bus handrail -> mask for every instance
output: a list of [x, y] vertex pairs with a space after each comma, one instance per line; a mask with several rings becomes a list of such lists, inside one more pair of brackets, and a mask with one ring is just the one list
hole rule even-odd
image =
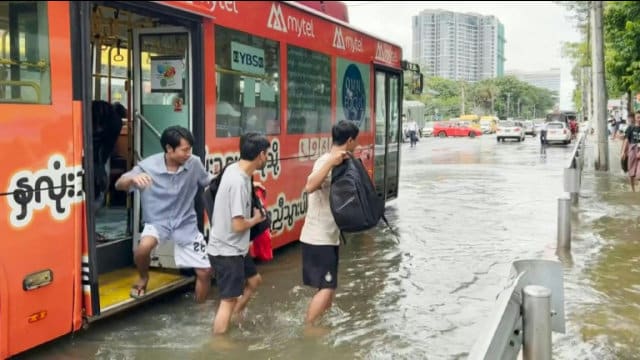
[[[158, 129], [157, 129], [138, 111], [136, 111], [135, 114], [136, 124], [136, 128], [141, 128], [141, 124], [143, 124], [149, 128], [155, 136], [159, 139], [161, 138], [161, 134]], [[135, 161], [137, 162], [142, 160], [142, 158], [138, 150], [136, 148], [134, 151]]]
[[[41, 98], [41, 90], [40, 86], [37, 82], [31, 81], [4, 80], [0, 80], [0, 86], [24, 86], [33, 88], [36, 94], [36, 103], [40, 104]], [[0, 102], [4, 102], [5, 99], [3, 99]], [[13, 100], [11, 99], [6, 99], [7, 100]], [[15, 99], [18, 100], [23, 100], [21, 99]]]
[[161, 138], [161, 134], [158, 129], [157, 129], [138, 111], [136, 111], [136, 118], [149, 128], [159, 140]]

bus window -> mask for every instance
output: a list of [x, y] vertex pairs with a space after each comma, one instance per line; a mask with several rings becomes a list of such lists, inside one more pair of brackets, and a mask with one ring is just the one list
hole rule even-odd
[[288, 109], [287, 132], [291, 134], [312, 133], [330, 132], [331, 122], [331, 70], [330, 57], [320, 53], [290, 45], [287, 47]]
[[39, 104], [51, 104], [49, 40], [47, 14], [47, 2], [33, 2], [10, 1], [0, 3], [0, 42], [0, 102], [34, 103]]
[[280, 134], [279, 97], [279, 43], [249, 34], [217, 26], [215, 30], [216, 66], [218, 81], [218, 105], [216, 111], [216, 137], [234, 137], [250, 131], [271, 135]]

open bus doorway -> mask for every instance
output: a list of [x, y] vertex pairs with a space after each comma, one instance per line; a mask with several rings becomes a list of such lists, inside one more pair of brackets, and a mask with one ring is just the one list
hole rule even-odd
[[[148, 156], [161, 151], [160, 135], [166, 127], [180, 125], [192, 130], [196, 139], [195, 154], [203, 154], [204, 134], [193, 131], [194, 108], [202, 110], [202, 96], [192, 96], [194, 66], [202, 68], [201, 62], [192, 61], [192, 40], [200, 19], [186, 20], [176, 16], [172, 19], [160, 12], [154, 12], [154, 6], [142, 6], [132, 3], [115, 6], [93, 5], [91, 13], [91, 109], [111, 107], [123, 123], [112, 148], [104, 150], [109, 154], [103, 159], [95, 159], [102, 152], [94, 150], [94, 181], [104, 170], [107, 186], [102, 189], [98, 188], [99, 180], [94, 182], [96, 196], [87, 201], [89, 216], [93, 216], [93, 229], [88, 229], [89, 265], [91, 276], [93, 315], [111, 313], [134, 301], [129, 297], [131, 287], [138, 275], [132, 257], [143, 226], [140, 215], [141, 206], [137, 192], [129, 194], [115, 190], [114, 184], [121, 175], [133, 168], [137, 162]], [[182, 275], [175, 267], [172, 242], [152, 252], [151, 274], [147, 292], [147, 299], [194, 281], [192, 277]], [[102, 138], [98, 134], [105, 119], [97, 118], [105, 111], [92, 111], [93, 137], [89, 139], [94, 149], [103, 147]], [[203, 114], [195, 111], [201, 120]]]

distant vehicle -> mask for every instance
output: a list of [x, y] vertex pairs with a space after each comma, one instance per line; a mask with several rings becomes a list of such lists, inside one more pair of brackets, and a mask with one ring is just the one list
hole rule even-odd
[[534, 137], [536, 137], [538, 132], [535, 125], [534, 126], [534, 122], [530, 120], [525, 120], [523, 123], [525, 130], [525, 135], [531, 135]]
[[482, 132], [480, 130], [471, 127], [469, 122], [461, 121], [463, 122], [453, 122], [439, 122], [435, 123], [433, 129], [433, 133], [435, 136], [442, 137], [456, 136], [461, 137], [469, 137], [473, 138], [477, 136], [481, 136]]
[[547, 143], [558, 143], [569, 144], [571, 141], [571, 132], [567, 124], [561, 121], [552, 121], [547, 124]]
[[514, 139], [519, 142], [525, 140], [525, 130], [523, 125], [520, 121], [510, 120], [499, 121], [496, 136], [498, 142], [503, 141], [503, 142], [507, 139]]
[[562, 122], [569, 126], [569, 121], [572, 120], [577, 120], [577, 116], [576, 112], [572, 111], [557, 111], [559, 112], [550, 113], [546, 115], [545, 122], [549, 123], [550, 122]]
[[428, 137], [433, 136], [433, 127], [434, 127], [433, 123], [426, 123], [424, 127], [422, 128], [420, 133], [421, 137]]
[[482, 116], [479, 121], [480, 125], [480, 129], [486, 134], [487, 133], [495, 133], [497, 129], [497, 124], [499, 120], [496, 116]]

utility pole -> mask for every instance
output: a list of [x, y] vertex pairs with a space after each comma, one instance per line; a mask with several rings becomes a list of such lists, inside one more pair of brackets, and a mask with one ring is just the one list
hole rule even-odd
[[597, 154], [595, 164], [596, 169], [602, 171], [609, 171], [609, 156], [607, 126], [606, 119], [607, 121], [606, 87], [604, 69], [604, 55], [603, 32], [603, 1], [592, 1], [590, 10], [591, 18], [591, 27], [593, 43], [592, 46], [592, 74], [593, 78], [592, 83], [593, 88], [592, 92], [594, 99], [594, 120], [597, 131]]
[[506, 116], [508, 120], [509, 117], [510, 100], [510, 93], [505, 94], [507, 95], [507, 103]]

